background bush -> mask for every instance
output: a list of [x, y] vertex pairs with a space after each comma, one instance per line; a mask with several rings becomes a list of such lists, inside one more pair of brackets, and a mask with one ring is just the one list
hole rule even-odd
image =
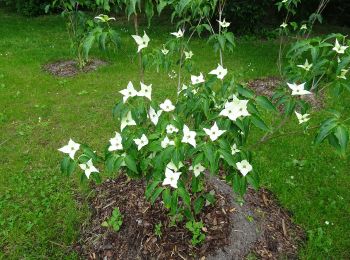
[[44, 10], [46, 5], [51, 3], [53, 1], [47, 0], [0, 0], [0, 5], [8, 7], [12, 10], [25, 16], [36, 16], [40, 15], [45, 14], [45, 10]]

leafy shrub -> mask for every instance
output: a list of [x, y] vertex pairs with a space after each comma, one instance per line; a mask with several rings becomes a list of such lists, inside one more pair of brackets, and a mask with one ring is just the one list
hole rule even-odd
[[36, 16], [41, 15], [45, 13], [45, 6], [49, 4], [50, 4], [51, 1], [45, 0], [0, 0], [0, 4], [2, 4], [9, 7], [19, 13], [26, 16]]

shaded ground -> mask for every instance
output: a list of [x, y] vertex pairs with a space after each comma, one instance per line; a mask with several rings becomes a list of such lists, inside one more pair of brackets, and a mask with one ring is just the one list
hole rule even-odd
[[47, 64], [43, 66], [43, 69], [51, 74], [55, 75], [56, 76], [66, 77], [70, 77], [82, 72], [87, 72], [97, 70], [97, 67], [98, 68], [107, 64], [107, 62], [97, 59], [92, 59], [87, 63], [85, 67], [81, 70], [79, 68], [76, 61], [72, 60], [58, 61]]
[[[93, 187], [96, 195], [89, 203], [93, 213], [91, 220], [82, 230], [82, 236], [76, 248], [82, 257], [90, 259], [138, 259], [205, 259], [240, 259], [251, 253], [264, 258], [276, 258], [283, 257], [296, 258], [298, 246], [303, 238], [303, 233], [300, 228], [291, 223], [288, 213], [278, 206], [269, 192], [263, 189], [257, 192], [250, 189], [246, 197], [246, 204], [242, 207], [235, 203], [232, 195], [231, 188], [218, 179], [211, 179], [208, 190], [215, 189], [216, 202], [215, 206], [207, 206], [200, 217], [204, 220], [206, 239], [204, 244], [198, 247], [192, 247], [190, 241], [191, 235], [185, 227], [183, 222], [171, 228], [169, 218], [159, 199], [152, 207], [144, 198], [145, 183], [136, 180], [128, 181], [126, 177], [120, 177], [115, 180], [108, 180], [101, 185]], [[118, 233], [101, 226], [102, 222], [108, 219], [115, 207], [119, 208], [124, 217], [122, 227]], [[154, 232], [155, 225], [162, 222], [162, 237], [157, 237]]]
[[[283, 84], [282, 80], [278, 77], [267, 77], [265, 78], [261, 78], [249, 81], [247, 85], [259, 95], [267, 96], [267, 97], [271, 98], [273, 95], [276, 89], [283, 86]], [[309, 103], [310, 103], [313, 108], [322, 108], [323, 106], [323, 97], [317, 97], [313, 94], [311, 95], [305, 95], [300, 98], [306, 99], [305, 100]], [[285, 87], [287, 87], [286, 83], [285, 85], [284, 83]]]

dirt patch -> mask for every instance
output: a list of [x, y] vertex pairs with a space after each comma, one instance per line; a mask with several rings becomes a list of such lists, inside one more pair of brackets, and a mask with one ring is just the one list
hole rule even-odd
[[[263, 189], [258, 192], [249, 189], [246, 198], [246, 202], [242, 207], [235, 202], [231, 188], [219, 179], [211, 178], [207, 190], [215, 190], [216, 202], [214, 206], [205, 207], [200, 216], [205, 225], [206, 241], [201, 246], [193, 247], [190, 242], [191, 236], [190, 232], [184, 227], [184, 223], [171, 227], [169, 219], [160, 199], [152, 206], [144, 199], [145, 185], [143, 181], [137, 180], [128, 181], [126, 177], [120, 177], [115, 180], [108, 180], [98, 186], [93, 186], [96, 196], [90, 200], [90, 206], [92, 210], [92, 216], [90, 222], [82, 228], [82, 235], [78, 244], [75, 248], [84, 259], [214, 259], [241, 259], [252, 253], [262, 258], [296, 257], [298, 246], [304, 238], [303, 231], [291, 222], [288, 212], [280, 208], [270, 193]], [[109, 219], [115, 206], [119, 208], [124, 217], [121, 229], [118, 233], [101, 226], [102, 222]], [[154, 232], [155, 225], [162, 222], [162, 237], [157, 237]]]
[[[276, 90], [284, 85], [285, 85], [286, 88], [287, 86], [280, 78], [276, 77], [266, 77], [268, 78], [263, 78], [257, 79], [250, 81], [247, 83], [248, 87], [252, 89], [256, 94], [266, 96], [270, 98], [272, 97]], [[323, 106], [323, 98], [313, 94], [311, 95], [305, 95], [301, 97], [303, 99], [309, 103], [313, 108], [322, 108]]]
[[97, 59], [91, 59], [81, 71], [78, 66], [76, 61], [72, 60], [59, 61], [50, 63], [43, 66], [43, 70], [53, 75], [63, 77], [69, 77], [77, 75], [79, 73], [84, 72], [84, 73], [97, 70], [99, 67], [107, 65], [108, 63], [104, 61]]

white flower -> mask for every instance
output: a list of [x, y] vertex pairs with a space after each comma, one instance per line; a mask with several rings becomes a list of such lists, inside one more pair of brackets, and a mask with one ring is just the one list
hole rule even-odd
[[148, 116], [149, 116], [150, 119], [154, 125], [157, 125], [158, 123], [159, 118], [163, 111], [161, 110], [160, 109], [157, 113], [153, 108], [154, 107], [150, 107]]
[[183, 31], [180, 29], [179, 28], [178, 32], [174, 32], [170, 34], [173, 35], [177, 38], [180, 38], [184, 36], [184, 31]]
[[218, 21], [220, 26], [223, 28], [226, 28], [230, 26], [230, 24], [228, 21], [227, 23], [225, 19], [222, 21]]
[[169, 50], [164, 47], [163, 48], [161, 51], [164, 55], [167, 55], [169, 52]]
[[67, 145], [57, 150], [59, 150], [59, 151], [64, 153], [69, 154], [70, 158], [74, 160], [75, 153], [79, 150], [80, 146], [80, 144], [76, 143], [71, 139], [70, 139]]
[[341, 74], [338, 76], [336, 77], [338, 78], [346, 80], [347, 78], [346, 79], [346, 74], [347, 74], [349, 70], [345, 69], [341, 69]]
[[300, 29], [301, 30], [307, 30], [307, 25], [305, 24], [303, 24]]
[[219, 129], [216, 122], [215, 122], [213, 126], [212, 125], [211, 129], [203, 128], [203, 130], [207, 133], [205, 134], [209, 135], [210, 139], [213, 141], [217, 140], [222, 134], [226, 132], [226, 130], [219, 130]]
[[202, 73], [201, 72], [199, 76], [197, 76], [191, 75], [191, 81], [193, 85], [194, 85], [205, 82], [204, 77]]
[[194, 88], [195, 89], [191, 89], [193, 90], [191, 91], [194, 95], [198, 93], [198, 90]]
[[160, 103], [160, 107], [163, 111], [167, 112], [170, 112], [174, 110], [175, 108], [175, 107], [169, 99], [166, 99], [161, 105]]
[[193, 57], [193, 52], [192, 51], [186, 52], [187, 51], [184, 52], [185, 56], [185, 60], [190, 59]]
[[113, 17], [110, 17], [106, 15], [102, 14], [99, 15], [94, 18], [97, 20], [99, 20], [103, 22], [107, 22], [111, 20], [117, 20]]
[[137, 95], [141, 97], [143, 96], [144, 97], [149, 98], [147, 99], [151, 100], [152, 88], [152, 84], [148, 85], [148, 86], [141, 82], [140, 81], [141, 86], [141, 90], [139, 91]]
[[329, 221], [325, 221], [325, 224], [328, 225], [331, 223]]
[[129, 111], [127, 115], [127, 117], [126, 115], [123, 119], [122, 117], [121, 124], [121, 131], [123, 131], [123, 129], [127, 126], [131, 126], [136, 125], [136, 122], [133, 120], [131, 112]]
[[170, 125], [167, 125], [166, 130], [167, 134], [168, 134], [176, 133], [180, 130], [178, 129], [174, 126], [172, 124], [168, 124]]
[[148, 42], [149, 44], [150, 39], [146, 33], [145, 32], [144, 30], [144, 35], [143, 37], [136, 35], [132, 35], [132, 36], [136, 42], [138, 46], [138, 52], [139, 52], [144, 48], [148, 47]]
[[344, 54], [345, 50], [350, 46], [344, 46], [340, 45], [337, 39], [336, 40], [335, 45], [333, 49], [331, 49], [335, 51], [339, 54]]
[[225, 107], [220, 113], [221, 116], [224, 116], [229, 118], [230, 120], [235, 121], [239, 117], [251, 116], [250, 115], [247, 109], [247, 105], [249, 101], [250, 100], [240, 100], [236, 97], [231, 102], [227, 102], [225, 105]]
[[245, 176], [253, 169], [251, 165], [247, 160], [242, 160], [244, 161], [238, 162], [236, 163], [237, 169], [241, 172], [243, 176]]
[[79, 164], [80, 168], [83, 170], [84, 170], [86, 176], [89, 180], [89, 176], [91, 175], [91, 173], [97, 172], [95, 173], [99, 173], [99, 170], [96, 168], [95, 167], [92, 162], [92, 159], [90, 159], [87, 163], [83, 164]]
[[162, 142], [161, 143], [161, 147], [165, 149], [166, 148], [169, 146], [173, 145], [174, 146], [175, 144], [173, 140], [168, 140], [170, 139], [166, 136]]
[[216, 69], [211, 71], [210, 73], [209, 71], [209, 74], [216, 75], [218, 79], [222, 79], [221, 80], [227, 75], [228, 71], [229, 70], [225, 69], [219, 64], [217, 68]]
[[196, 136], [196, 132], [194, 131], [190, 131], [188, 127], [185, 125], [184, 124], [183, 131], [183, 135], [182, 142], [185, 143], [191, 144], [194, 147], [196, 147], [196, 142], [195, 138]]
[[121, 93], [123, 96], [123, 100], [124, 104], [126, 102], [128, 98], [137, 96], [138, 94], [138, 93], [133, 86], [132, 82], [129, 82], [126, 89], [124, 89], [118, 92]]
[[231, 154], [233, 155], [240, 152], [240, 150], [238, 149], [236, 144], [233, 144], [231, 147]]
[[167, 167], [165, 170], [165, 178], [162, 185], [165, 186], [165, 185], [169, 185], [174, 188], [177, 188], [177, 183], [179, 178], [181, 174], [181, 172], [172, 171], [172, 170]]
[[178, 95], [183, 91], [187, 90], [188, 89], [188, 85], [187, 87], [184, 83], [181, 89], [178, 93]]
[[303, 84], [298, 85], [294, 83], [293, 84], [289, 83], [287, 83], [287, 84], [292, 91], [292, 95], [303, 95], [312, 94], [311, 92], [304, 89], [306, 83], [301, 83]]
[[299, 67], [307, 71], [309, 71], [313, 65], [314, 64], [309, 64], [308, 60], [306, 58], [305, 64], [303, 65], [297, 65], [297, 67]]
[[301, 124], [302, 124], [310, 120], [309, 116], [311, 115], [309, 114], [303, 114], [303, 115], [295, 111], [295, 113], [298, 119], [300, 125]]
[[138, 150], [142, 149], [142, 148], [148, 144], [148, 138], [143, 134], [140, 139], [134, 139], [135, 144], [138, 146]]
[[168, 163], [166, 167], [172, 170], [173, 171], [177, 172], [178, 170], [184, 166], [182, 162], [179, 162], [178, 166], [177, 166], [172, 162], [174, 161], [172, 161]]
[[204, 168], [200, 163], [196, 165], [192, 167], [192, 165], [189, 169], [189, 170], [193, 170], [195, 177], [197, 177], [205, 170], [205, 166]]
[[288, 24], [284, 22], [280, 25], [280, 27], [285, 28], [289, 25]]
[[112, 151], [121, 150], [123, 149], [122, 142], [122, 138], [121, 136], [117, 131], [115, 137], [110, 139], [110, 144], [111, 144], [108, 149], [108, 151]]

